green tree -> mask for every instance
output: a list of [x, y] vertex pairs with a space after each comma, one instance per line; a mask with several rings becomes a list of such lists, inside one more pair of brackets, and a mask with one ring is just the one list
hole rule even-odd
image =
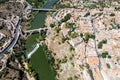
[[69, 36], [72, 38], [75, 38], [79, 36], [77, 32], [71, 32]]
[[101, 41], [98, 43], [98, 48], [101, 49], [102, 49], [103, 44], [107, 44], [107, 39], [105, 39]]
[[66, 28], [74, 28], [72, 27], [76, 24], [74, 23], [72, 23], [66, 22]]
[[110, 16], [115, 16], [115, 14], [113, 13], [111, 13]]
[[106, 63], [107, 68], [111, 68], [110, 65], [111, 64]]
[[76, 50], [75, 49], [71, 44], [69, 50], [72, 51]]
[[71, 18], [71, 14], [69, 13], [64, 17], [65, 18], [61, 20], [61, 22], [65, 22], [69, 20]]
[[55, 30], [58, 34], [60, 32], [61, 28], [59, 27], [55, 27]]
[[67, 78], [67, 80], [74, 80], [72, 79], [74, 78], [71, 77]]
[[0, 29], [3, 29], [3, 26], [0, 26]]
[[106, 58], [108, 56], [108, 52], [106, 51], [102, 53], [101, 56], [102, 58]]
[[89, 6], [90, 9], [94, 9], [97, 8], [96, 4], [93, 4]]
[[90, 12], [88, 12], [83, 16], [86, 17], [90, 15]]
[[55, 25], [56, 24], [50, 24], [50, 26], [52, 29]]
[[88, 42], [90, 38], [94, 39], [95, 37], [95, 35], [89, 33], [85, 33], [84, 36], [83, 40], [84, 40], [85, 43], [89, 43]]
[[83, 33], [80, 33], [80, 35], [83, 39]]

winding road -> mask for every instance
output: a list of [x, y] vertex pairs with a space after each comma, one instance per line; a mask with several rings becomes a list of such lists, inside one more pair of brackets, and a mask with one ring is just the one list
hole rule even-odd
[[21, 17], [20, 17], [16, 26], [16, 29], [14, 31], [14, 37], [8, 45], [7, 47], [3, 49], [0, 53], [0, 55], [4, 55], [2, 54], [13, 48], [17, 41], [19, 37], [19, 32], [20, 26], [23, 16], [22, 14]]

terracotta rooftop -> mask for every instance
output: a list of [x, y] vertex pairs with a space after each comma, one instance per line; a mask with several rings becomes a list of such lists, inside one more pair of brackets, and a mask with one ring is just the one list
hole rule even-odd
[[98, 57], [88, 57], [87, 60], [89, 65], [98, 65], [99, 64], [99, 60]]

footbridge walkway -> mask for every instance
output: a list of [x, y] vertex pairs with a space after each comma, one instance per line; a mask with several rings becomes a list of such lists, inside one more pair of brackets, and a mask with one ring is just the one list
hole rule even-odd
[[53, 9], [43, 8], [33, 8], [30, 10], [35, 11], [41, 11], [45, 12], [52, 11], [52, 12], [57, 11], [57, 9]]
[[26, 33], [32, 33], [36, 31], [40, 32], [39, 33], [43, 30], [47, 30], [47, 28], [37, 28], [39, 29], [35, 29], [24, 31]]

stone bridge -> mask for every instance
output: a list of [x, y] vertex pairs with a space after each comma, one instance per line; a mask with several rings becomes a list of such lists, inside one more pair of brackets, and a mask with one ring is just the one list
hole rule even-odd
[[34, 32], [39, 32], [39, 33], [43, 30], [47, 30], [47, 28], [40, 28], [36, 29], [24, 31], [24, 33], [28, 33], [32, 34]]
[[53, 9], [43, 8], [33, 8], [30, 10], [36, 11], [40, 11], [47, 12], [51, 11], [52, 12], [57, 11], [57, 9]]

